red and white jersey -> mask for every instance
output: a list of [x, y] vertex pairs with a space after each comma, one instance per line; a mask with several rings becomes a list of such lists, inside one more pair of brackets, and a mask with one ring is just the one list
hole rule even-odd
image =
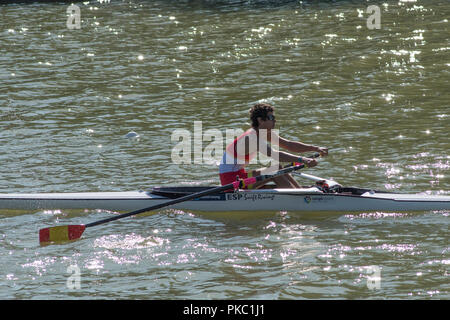
[[[222, 158], [219, 168], [219, 173], [236, 172], [242, 169], [254, 159], [260, 150], [263, 154], [272, 154], [270, 144], [267, 140], [267, 130], [261, 130], [262, 134], [253, 128], [250, 128], [238, 137], [231, 143], [227, 147]], [[271, 133], [272, 138], [271, 142], [277, 144], [278, 140], [273, 138], [278, 138], [278, 136], [272, 132]]]

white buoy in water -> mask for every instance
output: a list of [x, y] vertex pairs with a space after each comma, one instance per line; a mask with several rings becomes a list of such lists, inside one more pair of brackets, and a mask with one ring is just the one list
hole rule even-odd
[[135, 139], [140, 137], [139, 134], [135, 133], [137, 132], [131, 131], [125, 135], [125, 138], [130, 139]]

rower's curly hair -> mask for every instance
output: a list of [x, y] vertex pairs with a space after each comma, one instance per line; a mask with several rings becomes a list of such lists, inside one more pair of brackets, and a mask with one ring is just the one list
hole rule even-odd
[[260, 117], [264, 120], [268, 119], [267, 118], [267, 114], [274, 111], [274, 107], [272, 105], [265, 103], [258, 103], [253, 106], [249, 111], [250, 118], [252, 122], [252, 127], [256, 129], [259, 125], [257, 118]]

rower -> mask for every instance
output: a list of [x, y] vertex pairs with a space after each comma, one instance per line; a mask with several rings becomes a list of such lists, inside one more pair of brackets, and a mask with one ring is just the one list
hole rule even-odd
[[[265, 103], [258, 103], [253, 106], [249, 112], [252, 127], [250, 128], [228, 145], [224, 153], [219, 168], [219, 173], [221, 184], [226, 185], [238, 179], [244, 179], [261, 175], [266, 173], [271, 168], [263, 168], [246, 172], [245, 167], [260, 152], [278, 162], [298, 162], [303, 163], [308, 167], [313, 167], [317, 165], [317, 161], [312, 158], [302, 157], [286, 152], [273, 150], [270, 145], [275, 145], [294, 153], [313, 152], [317, 152], [322, 156], [328, 155], [328, 149], [299, 142], [291, 141], [280, 137], [274, 130], [276, 122], [274, 113], [275, 109], [272, 105]], [[264, 187], [268, 182], [273, 181], [278, 188], [300, 188], [300, 186], [294, 178], [290, 174], [287, 174], [265, 181], [258, 182], [244, 188], [255, 189]], [[279, 168], [277, 164], [276, 171]]]

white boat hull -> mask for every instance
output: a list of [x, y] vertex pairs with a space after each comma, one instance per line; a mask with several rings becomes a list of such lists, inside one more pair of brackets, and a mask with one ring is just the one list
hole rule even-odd
[[[401, 194], [377, 192], [365, 192], [361, 194], [337, 193], [324, 193], [315, 187], [301, 189], [278, 189], [244, 190], [207, 196], [197, 199], [180, 203], [169, 207], [183, 210], [208, 212], [215, 211], [227, 212], [232, 211], [324, 211], [355, 212], [386, 211], [413, 211], [450, 210], [450, 196], [444, 195]], [[0, 209], [8, 209], [32, 211], [62, 209], [97, 209], [113, 211], [133, 211], [172, 200], [168, 197], [143, 191], [125, 192], [67, 193], [13, 194], [0, 194]]]

